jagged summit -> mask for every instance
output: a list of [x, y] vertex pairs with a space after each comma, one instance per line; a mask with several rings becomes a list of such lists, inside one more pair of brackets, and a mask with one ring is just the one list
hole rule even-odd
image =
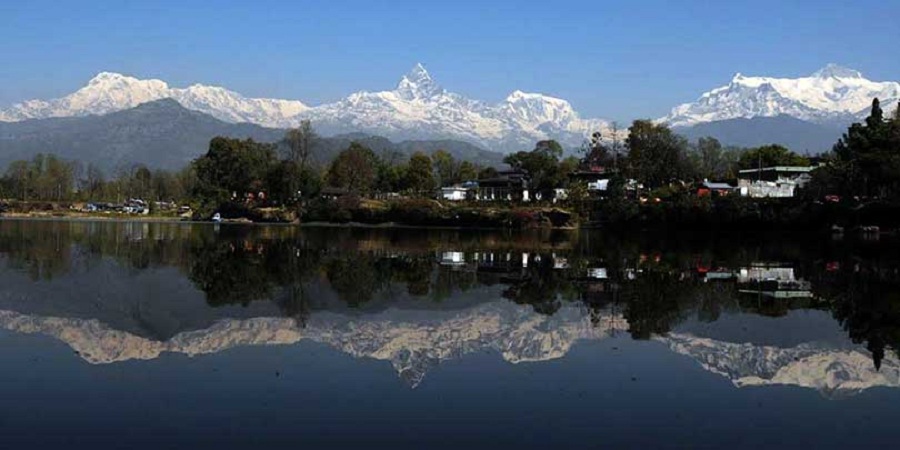
[[833, 63], [829, 63], [824, 67], [813, 73], [812, 76], [818, 78], [855, 78], [862, 79], [863, 77], [862, 73], [856, 70], [852, 69]]
[[410, 99], [431, 98], [445, 93], [444, 89], [434, 81], [430, 74], [421, 63], [417, 63], [407, 74], [402, 77], [398, 84], [397, 91], [403, 98]]
[[395, 89], [379, 92], [358, 92], [338, 101], [311, 108], [299, 101], [247, 97], [222, 87], [194, 84], [186, 88], [171, 87], [161, 80], [151, 79], [145, 80], [113, 72], [100, 72], [86, 85], [74, 93], [58, 99], [27, 101], [0, 111], [0, 121], [16, 121], [54, 117], [100, 115], [133, 108], [141, 104], [165, 98], [174, 99], [186, 108], [206, 113], [226, 122], [247, 122], [275, 128], [293, 127], [308, 118], [324, 136], [357, 132], [379, 135], [393, 140], [440, 139], [455, 139], [502, 152], [528, 150], [537, 140], [554, 139], [569, 147], [576, 147], [595, 131], [608, 131], [607, 122], [599, 119], [582, 119], [565, 100], [539, 94], [532, 94], [516, 91], [503, 101], [491, 104], [450, 92], [438, 84], [422, 63], [418, 63], [400, 79]]

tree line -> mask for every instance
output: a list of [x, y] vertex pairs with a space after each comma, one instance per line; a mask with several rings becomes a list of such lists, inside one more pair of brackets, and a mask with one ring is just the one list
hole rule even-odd
[[[31, 201], [121, 201], [133, 197], [163, 201], [191, 202], [213, 208], [221, 204], [263, 194], [267, 202], [284, 206], [317, 196], [325, 187], [366, 197], [380, 193], [402, 193], [410, 196], [431, 197], [437, 187], [496, 176], [496, 169], [456, 158], [442, 149], [430, 154], [418, 151], [408, 156], [392, 151], [377, 152], [354, 141], [328, 164], [317, 164], [313, 154], [318, 135], [307, 120], [298, 127], [288, 131], [280, 142], [270, 143], [220, 137], [213, 138], [206, 153], [178, 172], [150, 169], [142, 165], [120, 168], [110, 177], [95, 165], [62, 160], [54, 155], [39, 154], [30, 160], [12, 161], [0, 180], [0, 197]], [[777, 144], [748, 149], [725, 146], [710, 136], [691, 143], [665, 125], [648, 120], [635, 120], [628, 129], [628, 136], [620, 143], [617, 131], [608, 140], [596, 132], [577, 155], [564, 156], [563, 147], [554, 140], [539, 141], [533, 149], [507, 155], [503, 161], [511, 167], [529, 172], [532, 190], [551, 199], [556, 188], [573, 188], [570, 173], [601, 168], [619, 179], [633, 178], [651, 190], [703, 179], [726, 181], [736, 180], [739, 170], [781, 165], [809, 165], [809, 159]], [[814, 192], [875, 197], [896, 197], [900, 188], [900, 112], [886, 118], [876, 98], [870, 116], [862, 123], [853, 124], [831, 151], [822, 157], [828, 163], [814, 173]]]

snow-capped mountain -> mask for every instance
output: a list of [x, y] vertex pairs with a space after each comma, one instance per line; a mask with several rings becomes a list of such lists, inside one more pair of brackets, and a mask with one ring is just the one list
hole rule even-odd
[[879, 98], [886, 109], [893, 109], [900, 98], [900, 82], [879, 82], [868, 80], [858, 71], [830, 64], [806, 77], [797, 78], [747, 77], [738, 72], [729, 83], [705, 93], [697, 101], [675, 107], [668, 116], [660, 119], [672, 126], [683, 127], [709, 122], [740, 118], [769, 117], [784, 115], [819, 124], [838, 124], [845, 125], [868, 115], [873, 98]]
[[64, 97], [47, 101], [41, 100], [30, 100], [0, 111], [0, 121], [14, 122], [29, 119], [97, 115], [129, 109], [145, 103], [166, 98], [173, 98], [188, 109], [204, 112], [227, 122], [249, 122], [272, 127], [289, 126], [295, 122], [288, 119], [308, 109], [301, 101], [249, 98], [223, 88], [196, 84], [186, 88], [171, 88], [163, 81], [155, 79], [143, 80], [115, 73], [102, 72], [89, 81], [87, 85], [75, 92]]
[[417, 64], [409, 73], [402, 77], [394, 90], [379, 92], [358, 92], [336, 102], [310, 107], [299, 101], [249, 98], [223, 88], [196, 84], [187, 88], [173, 88], [159, 80], [144, 80], [108, 72], [101, 73], [73, 94], [54, 100], [30, 100], [0, 111], [0, 121], [18, 121], [35, 118], [79, 116], [107, 113], [132, 108], [143, 103], [164, 98], [173, 98], [189, 109], [200, 111], [229, 122], [249, 122], [269, 127], [295, 127], [302, 119], [308, 119], [324, 135], [354, 132], [377, 134], [393, 140], [424, 139], [460, 139], [494, 150], [508, 151], [529, 149], [537, 140], [555, 139], [570, 147], [578, 146], [594, 131], [608, 132], [608, 122], [598, 119], [582, 119], [567, 101], [539, 94], [515, 91], [499, 104], [489, 104], [447, 91], [436, 82], [421, 64]]
[[608, 132], [608, 122], [598, 119], [582, 119], [567, 101], [545, 95], [515, 91], [499, 104], [489, 104], [449, 92], [436, 82], [420, 63], [402, 77], [395, 90], [380, 92], [358, 92], [338, 102], [314, 108], [300, 115], [332, 132], [366, 131], [396, 139], [452, 138], [465, 140], [499, 151], [527, 150], [536, 140], [555, 139], [568, 146], [577, 146], [594, 131]]
[[[82, 358], [91, 364], [107, 364], [131, 360], [152, 360], [167, 352], [197, 356], [216, 353], [238, 346], [289, 345], [305, 340], [322, 343], [353, 357], [389, 361], [401, 379], [413, 388], [421, 383], [429, 371], [443, 362], [486, 351], [495, 352], [511, 364], [546, 361], [563, 358], [578, 341], [595, 341], [609, 338], [628, 329], [628, 323], [620, 313], [604, 312], [604, 319], [593, 325], [585, 310], [576, 306], [566, 306], [551, 317], [537, 313], [528, 306], [516, 305], [504, 300], [486, 303], [460, 311], [430, 311], [426, 316], [414, 311], [395, 309], [359, 316], [328, 312], [316, 313], [302, 329], [291, 318], [267, 317], [221, 320], [207, 328], [183, 332], [165, 340], [151, 339], [113, 328], [98, 320], [32, 315], [0, 309], [0, 329], [27, 334], [38, 333], [52, 336], [66, 343]], [[887, 354], [879, 370], [874, 367], [870, 353], [858, 346], [810, 342], [784, 348], [750, 343], [733, 343], [685, 333], [673, 333], [653, 338], [676, 353], [692, 358], [705, 370], [727, 378], [737, 387], [787, 385], [814, 389], [828, 396], [850, 395], [875, 387], [900, 387], [900, 362], [893, 353]]]

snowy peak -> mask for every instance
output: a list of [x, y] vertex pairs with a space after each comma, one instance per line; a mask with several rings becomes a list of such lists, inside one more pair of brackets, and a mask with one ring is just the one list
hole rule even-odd
[[812, 76], [818, 78], [852, 78], [863, 79], [861, 72], [838, 65], [839, 64], [830, 63], [821, 69], [815, 72]]
[[112, 72], [101, 72], [75, 93], [53, 100], [34, 100], [21, 103], [0, 111], [0, 121], [7, 121], [102, 114], [133, 108], [141, 104], [165, 98], [174, 99], [186, 108], [208, 114], [226, 122], [248, 122], [269, 127], [292, 127], [307, 119], [324, 135], [360, 132], [379, 135], [394, 140], [423, 139], [455, 139], [503, 152], [527, 150], [538, 140], [554, 139], [568, 147], [576, 147], [597, 130], [608, 136], [608, 122], [598, 119], [582, 119], [567, 101], [553, 97], [516, 91], [497, 104], [490, 104], [447, 91], [437, 82], [422, 64], [416, 64], [408, 73], [402, 76], [395, 89], [378, 92], [358, 92], [338, 101], [311, 108], [299, 101], [248, 97], [221, 87], [195, 84], [185, 88], [171, 87], [161, 80], [144, 80]]
[[294, 122], [293, 117], [306, 110], [307, 106], [298, 101], [247, 98], [239, 94], [220, 87], [196, 84], [184, 89], [172, 88], [166, 83], [157, 79], [144, 80], [114, 72], [100, 72], [83, 87], [68, 96], [50, 100], [33, 100], [14, 105], [10, 109], [0, 110], [0, 121], [16, 121], [54, 117], [100, 115], [133, 108], [142, 104], [166, 98], [174, 99], [187, 108], [209, 114], [221, 120], [232, 122], [251, 122], [266, 126], [289, 126]]
[[405, 75], [401, 78], [396, 90], [401, 97], [408, 100], [432, 98], [441, 95], [445, 93], [444, 89], [435, 82], [429, 73], [421, 63], [418, 63]]
[[738, 72], [728, 84], [704, 93], [697, 101], [677, 106], [663, 120], [673, 126], [691, 126], [700, 123], [742, 118], [767, 117], [786, 115], [802, 120], [820, 124], [838, 124], [845, 125], [866, 116], [873, 98], [880, 98], [884, 104], [896, 103], [900, 96], [900, 82], [877, 82], [866, 79], [859, 71], [834, 64], [829, 64], [809, 76], [797, 78], [781, 78], [758, 76], [746, 76]]
[[517, 120], [533, 123], [542, 124], [550, 122], [561, 124], [578, 118], [577, 114], [568, 102], [564, 100], [540, 94], [523, 92], [516, 90], [507, 97], [502, 107], [505, 112]]

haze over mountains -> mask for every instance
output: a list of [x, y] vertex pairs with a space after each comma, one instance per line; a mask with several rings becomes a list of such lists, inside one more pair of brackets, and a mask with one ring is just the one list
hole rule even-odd
[[[577, 148], [596, 130], [610, 137], [610, 120], [583, 118], [567, 101], [545, 95], [515, 91], [495, 105], [444, 90], [419, 63], [391, 91], [358, 92], [335, 102], [312, 107], [298, 100], [250, 98], [224, 88], [197, 84], [179, 89], [155, 79], [146, 80], [103, 71], [77, 92], [57, 99], [25, 101], [0, 111], [0, 125], [0, 163], [38, 151], [67, 153], [69, 158], [94, 159], [101, 157], [119, 161], [143, 162], [165, 167], [182, 164], [204, 152], [210, 133], [267, 140], [277, 139], [278, 129], [295, 126], [308, 118], [320, 134], [327, 136], [354, 133], [377, 135], [395, 141], [422, 141], [467, 142], [467, 152], [500, 161], [475, 147], [504, 153], [530, 149], [536, 140], [556, 139], [569, 149]], [[801, 152], [817, 153], [828, 150], [848, 124], [866, 116], [873, 97], [879, 97], [890, 111], [900, 99], [900, 82], [871, 82], [857, 71], [830, 64], [809, 76], [797, 78], [751, 77], [738, 74], [727, 84], [702, 94], [697, 101], [678, 106], [661, 119], [689, 138], [712, 135], [727, 145], [752, 146], [779, 142]], [[164, 99], [173, 99], [184, 111], [166, 102], [151, 109], [131, 109]], [[165, 155], [156, 154], [164, 146], [168, 149]]]

